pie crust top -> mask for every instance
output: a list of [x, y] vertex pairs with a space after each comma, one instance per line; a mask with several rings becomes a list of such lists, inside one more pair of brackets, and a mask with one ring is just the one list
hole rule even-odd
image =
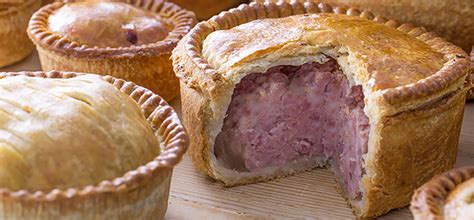
[[120, 2], [73, 2], [65, 5], [50, 15], [48, 23], [49, 29], [54, 32], [58, 33], [82, 44], [90, 46], [105, 47], [126, 47], [136, 45], [151, 44], [163, 40], [173, 28], [171, 23], [165, 19], [161, 18], [158, 14], [138, 8], [126, 3]]
[[355, 78], [359, 81], [369, 85], [373, 90], [381, 90], [411, 84], [432, 75], [442, 68], [446, 61], [441, 53], [436, 51], [424, 42], [398, 30], [363, 18], [352, 16], [322, 13], [310, 15], [298, 15], [274, 19], [261, 19], [252, 21], [227, 30], [223, 30], [212, 32], [203, 43], [203, 55], [218, 72], [225, 73], [235, 67], [252, 61], [259, 58], [262, 54], [266, 55], [272, 52], [282, 56], [293, 48], [297, 49], [303, 44], [317, 49], [324, 47], [338, 47], [342, 45], [356, 57], [361, 63], [362, 71], [355, 72]]
[[[334, 53], [328, 55], [336, 59], [340, 54], [347, 55], [347, 62], [356, 84], [363, 86], [365, 95], [373, 94], [371, 100], [378, 100], [382, 110], [390, 114], [417, 107], [464, 87], [468, 88], [472, 87], [468, 75], [470, 62], [467, 54], [460, 48], [446, 41], [422, 27], [416, 27], [410, 24], [400, 24], [396, 21], [377, 16], [367, 11], [361, 11], [353, 8], [335, 7], [325, 4], [318, 4], [311, 2], [281, 2], [264, 4], [256, 3], [244, 4], [230, 11], [221, 13], [207, 21], [199, 23], [188, 33], [174, 50], [173, 61], [177, 75], [185, 85], [194, 89], [218, 96], [222, 85], [234, 85], [251, 70], [264, 71], [253, 67], [264, 66], [269, 63], [284, 63], [285, 59], [312, 56], [317, 51], [324, 52], [330, 50]], [[182, 71], [189, 68], [193, 71]]]
[[64, 189], [97, 184], [104, 180], [111, 180], [118, 177], [147, 163], [160, 154], [160, 144], [138, 105], [127, 95], [121, 92], [112, 85], [96, 75], [84, 75], [68, 79], [47, 79], [36, 77], [17, 76], [0, 79], [0, 188], [6, 188], [10, 190], [47, 191], [54, 189]]

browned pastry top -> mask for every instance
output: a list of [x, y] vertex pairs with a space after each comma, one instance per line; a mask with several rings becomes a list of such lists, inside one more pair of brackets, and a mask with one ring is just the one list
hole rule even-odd
[[[193, 13], [185, 10], [170, 2], [163, 0], [143, 0], [139, 1], [121, 0], [106, 1], [100, 0], [94, 0], [86, 1], [96, 3], [79, 3], [84, 0], [67, 0], [68, 3], [58, 2], [47, 5], [40, 9], [31, 17], [27, 31], [30, 38], [36, 45], [59, 54], [79, 58], [87, 57], [91, 59], [131, 57], [136, 56], [155, 56], [161, 54], [170, 53], [177, 43], [195, 24], [195, 18]], [[51, 30], [53, 28], [58, 31], [64, 31], [64, 34]], [[107, 47], [99, 47], [103, 44]]]
[[162, 18], [157, 14], [138, 8], [126, 3], [118, 2], [75, 2], [66, 4], [49, 17], [49, 29], [52, 31], [68, 37], [76, 41], [89, 46], [106, 47], [126, 47], [134, 45], [141, 45], [154, 43], [163, 40], [173, 28], [171, 23]]
[[374, 90], [381, 90], [411, 84], [434, 74], [441, 69], [446, 61], [441, 53], [437, 52], [430, 46], [424, 42], [399, 30], [359, 17], [325, 13], [309, 15], [298, 15], [275, 19], [265, 19], [255, 20], [227, 30], [215, 31], [207, 37], [204, 47], [204, 54], [209, 54], [208, 61], [218, 70], [227, 70], [259, 56], [275, 53], [286, 47], [290, 47], [293, 43], [306, 44], [322, 47], [327, 46], [343, 46], [356, 57], [367, 71], [362, 71], [359, 77]]

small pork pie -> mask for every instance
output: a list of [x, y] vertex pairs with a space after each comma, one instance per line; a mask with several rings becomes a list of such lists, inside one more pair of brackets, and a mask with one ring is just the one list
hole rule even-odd
[[31, 15], [40, 7], [41, 1], [35, 0], [0, 0], [0, 68], [12, 64], [21, 60], [28, 56], [33, 51], [34, 47], [27, 35], [26, 30]]
[[95, 73], [103, 75], [110, 75], [132, 81], [157, 93], [168, 101], [180, 93], [178, 81], [173, 72], [170, 57], [172, 50], [183, 35], [187, 33], [196, 22], [193, 13], [187, 11], [172, 3], [160, 0], [133, 1], [129, 0], [101, 1], [73, 1], [69, 0], [68, 3], [56, 2], [45, 6], [35, 13], [31, 19], [28, 29], [29, 36], [36, 45], [38, 50], [43, 70], [61, 70], [79, 72]]
[[323, 4], [291, 2], [242, 5], [198, 25], [180, 41], [172, 56], [175, 71], [181, 80], [183, 121], [191, 137], [190, 156], [197, 168], [229, 186], [264, 181], [319, 167], [329, 167], [335, 174], [339, 187], [358, 217], [374, 217], [408, 204], [413, 191], [434, 176], [451, 168], [455, 159], [467, 91], [471, 88], [469, 57], [462, 49], [421, 28], [374, 16], [369, 12], [333, 7]]
[[97, 75], [86, 75], [64, 72], [36, 72], [32, 73], [0, 73], [0, 219], [154, 219], [163, 217], [167, 208], [170, 180], [173, 166], [179, 162], [187, 147], [187, 137], [174, 111], [164, 100], [150, 91], [126, 81]]
[[437, 219], [440, 220], [470, 220], [474, 219], [474, 166], [468, 166], [454, 169], [435, 177], [429, 182], [420, 187], [414, 195], [411, 204], [410, 208], [414, 216], [415, 220]]

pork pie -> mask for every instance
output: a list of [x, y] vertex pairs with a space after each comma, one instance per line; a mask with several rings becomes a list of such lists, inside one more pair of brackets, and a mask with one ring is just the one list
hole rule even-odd
[[34, 48], [33, 44], [31, 43], [25, 30], [28, 26], [28, 22], [32, 14], [40, 7], [41, 1], [35, 0], [0, 0], [0, 68], [17, 62], [28, 56]]
[[194, 13], [187, 11], [172, 3], [161, 0], [130, 1], [126, 0], [69, 0], [62, 2], [57, 2], [44, 6], [32, 16], [28, 28], [28, 33], [38, 51], [43, 71], [59, 70], [110, 75], [134, 82], [155, 92], [168, 101], [179, 95], [178, 80], [173, 73], [170, 58], [171, 52], [183, 35], [188, 32], [195, 23]]
[[44, 72], [0, 73], [0, 219], [30, 219], [34, 220], [55, 219], [158, 219], [163, 218], [167, 207], [172, 168], [179, 162], [187, 147], [187, 136], [175, 112], [161, 98], [150, 91], [131, 83], [108, 76], [104, 77], [96, 75], [54, 71]]
[[468, 55], [460, 48], [423, 29], [374, 16], [369, 12], [333, 7], [323, 4], [291, 2], [242, 5], [198, 25], [179, 43], [172, 56], [175, 71], [180, 79], [184, 123], [191, 137], [190, 156], [197, 168], [228, 186], [264, 181], [319, 167], [327, 167], [333, 171], [341, 191], [358, 217], [373, 217], [407, 205], [414, 190], [435, 175], [451, 168], [455, 160], [466, 95], [470, 86], [470, 61]]
[[456, 220], [470, 220], [474, 219], [474, 166], [468, 166], [454, 169], [437, 176], [417, 190], [413, 197], [410, 208], [414, 216], [415, 220], [435, 219]]

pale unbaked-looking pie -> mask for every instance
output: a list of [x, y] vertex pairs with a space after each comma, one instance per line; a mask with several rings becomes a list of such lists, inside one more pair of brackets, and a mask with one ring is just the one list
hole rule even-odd
[[25, 58], [30, 54], [34, 47], [28, 38], [26, 31], [28, 24], [28, 22], [32, 14], [40, 7], [41, 1], [35, 0], [4, 0], [0, 2], [0, 68], [17, 62]]
[[359, 218], [374, 217], [408, 204], [413, 191], [434, 176], [451, 168], [455, 159], [467, 91], [471, 88], [469, 56], [460, 48], [421, 28], [376, 16], [369, 12], [308, 2], [304, 3], [294, 1], [290, 3], [271, 3], [242, 5], [198, 25], [180, 41], [172, 56], [175, 71], [180, 79], [183, 119], [191, 138], [190, 157], [198, 169], [229, 186], [265, 181], [319, 167], [328, 167], [334, 172], [339, 189]]
[[126, 0], [92, 0], [86, 1], [70, 0], [66, 3], [56, 2], [45, 6], [33, 15], [29, 24], [28, 31], [30, 38], [36, 45], [43, 70], [60, 70], [93, 73], [104, 75], [110, 75], [134, 82], [155, 92], [167, 100], [171, 100], [178, 95], [179, 91], [178, 79], [174, 75], [170, 59], [171, 52], [177, 43], [190, 29], [196, 22], [194, 14], [170, 2], [159, 0], [134, 1]]
[[110, 77], [78, 74], [67, 72], [35, 72], [31, 73], [0, 73], [0, 219], [142, 219], [162, 218], [166, 211], [172, 167], [178, 163], [186, 148], [187, 137], [174, 111], [158, 96], [148, 90], [128, 82]]

